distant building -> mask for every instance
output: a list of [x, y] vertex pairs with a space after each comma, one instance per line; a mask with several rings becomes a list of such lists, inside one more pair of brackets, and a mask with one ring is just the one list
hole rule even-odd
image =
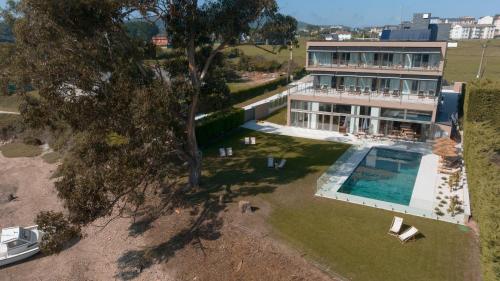
[[493, 19], [495, 19], [491, 16], [484, 16], [479, 19], [477, 23], [479, 24], [486, 25], [492, 25], [493, 23]]
[[352, 34], [349, 32], [341, 31], [343, 32], [337, 32], [339, 42], [340, 41], [344, 41], [351, 40], [352, 38]]
[[494, 38], [495, 32], [495, 25], [489, 24], [454, 24], [451, 29], [450, 34], [450, 38], [454, 40], [480, 39], [490, 39]]
[[496, 14], [498, 15], [495, 15], [493, 21], [493, 25], [495, 26], [495, 30], [494, 35], [495, 38], [500, 37], [500, 14]]
[[162, 47], [167, 47], [169, 43], [167, 36], [156, 36], [152, 37], [152, 42], [155, 46]]
[[380, 39], [384, 41], [445, 41], [449, 39], [451, 25], [431, 17], [431, 13], [414, 13], [412, 21], [408, 21], [402, 22], [398, 28], [385, 28], [381, 34]]

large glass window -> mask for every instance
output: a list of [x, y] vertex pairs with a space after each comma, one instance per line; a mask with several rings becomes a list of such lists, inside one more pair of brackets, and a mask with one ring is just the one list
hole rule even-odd
[[438, 68], [440, 63], [441, 57], [441, 55], [439, 54], [430, 54], [429, 59], [429, 67], [434, 68]]
[[332, 112], [332, 104], [326, 103], [319, 103], [319, 111], [324, 112]]
[[360, 106], [360, 110], [359, 115], [366, 116], [370, 116], [371, 114], [371, 107], [369, 106]]
[[391, 53], [383, 53], [382, 56], [382, 66], [391, 67], [393, 64], [393, 54]]
[[343, 65], [347, 65], [350, 60], [350, 53], [348, 52], [340, 52], [339, 55], [339, 64]]
[[345, 77], [345, 88], [349, 90], [350, 89], [355, 89], [357, 85], [357, 77], [353, 77], [349, 76], [347, 77]]
[[404, 79], [403, 82], [403, 88], [402, 90], [403, 94], [416, 94], [418, 90], [418, 80], [414, 80]]
[[332, 85], [332, 76], [322, 75], [320, 76], [319, 77], [319, 83], [320, 87], [326, 87], [330, 88]]
[[351, 114], [351, 107], [350, 105], [346, 105], [336, 104], [337, 105], [333, 105], [333, 112], [337, 113], [350, 114]]
[[360, 62], [360, 53], [359, 53], [353, 52], [355, 53], [350, 53], [349, 64], [349, 65], [358, 66]]
[[292, 99], [291, 104], [292, 109], [306, 110], [310, 111], [311, 109], [311, 102], [303, 101], [293, 100]]
[[381, 111], [381, 117], [392, 118], [400, 119], [404, 119], [404, 114], [405, 114], [404, 110], [400, 109], [382, 108]]
[[373, 66], [374, 64], [374, 53], [361, 53], [361, 64], [365, 65], [366, 66]]
[[309, 121], [308, 123], [310, 113], [296, 112], [291, 112], [291, 124], [292, 126], [301, 127], [307, 128], [309, 125]]
[[424, 121], [428, 121], [430, 122], [432, 118], [432, 112], [419, 111], [413, 110], [407, 110], [406, 114], [406, 118], [407, 120]]
[[309, 60], [309, 64], [311, 65], [318, 66], [331, 66], [332, 64], [332, 53], [330, 52], [310, 52]]
[[363, 78], [359, 78], [358, 86], [363, 90], [366, 88], [371, 89], [372, 83], [373, 78], [361, 77]]

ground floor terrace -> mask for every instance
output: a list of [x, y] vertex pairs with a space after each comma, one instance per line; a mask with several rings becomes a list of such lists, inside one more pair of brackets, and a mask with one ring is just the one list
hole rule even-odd
[[287, 115], [289, 126], [335, 132], [357, 134], [375, 138], [388, 137], [394, 139], [401, 139], [415, 141], [427, 141], [448, 134], [434, 123], [436, 111], [434, 106], [427, 107], [427, 110], [418, 110], [405, 108], [399, 104], [395, 106], [380, 104], [385, 107], [378, 106], [360, 105], [340, 102], [350, 102], [345, 100], [332, 101], [328, 102], [328, 98], [319, 100], [308, 100], [308, 96], [304, 96], [290, 95]]

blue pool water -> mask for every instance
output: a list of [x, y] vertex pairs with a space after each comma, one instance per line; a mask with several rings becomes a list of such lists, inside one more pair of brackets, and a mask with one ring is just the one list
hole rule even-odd
[[411, 198], [422, 155], [419, 153], [375, 147], [371, 149], [362, 161], [340, 188], [338, 192], [404, 205], [409, 205]]

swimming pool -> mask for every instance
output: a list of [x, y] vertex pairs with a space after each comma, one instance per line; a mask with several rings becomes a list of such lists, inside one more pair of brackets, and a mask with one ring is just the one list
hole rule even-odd
[[409, 206], [422, 156], [420, 153], [390, 149], [374, 147], [367, 154], [350, 176], [342, 185], [338, 191], [343, 193], [383, 201]]

